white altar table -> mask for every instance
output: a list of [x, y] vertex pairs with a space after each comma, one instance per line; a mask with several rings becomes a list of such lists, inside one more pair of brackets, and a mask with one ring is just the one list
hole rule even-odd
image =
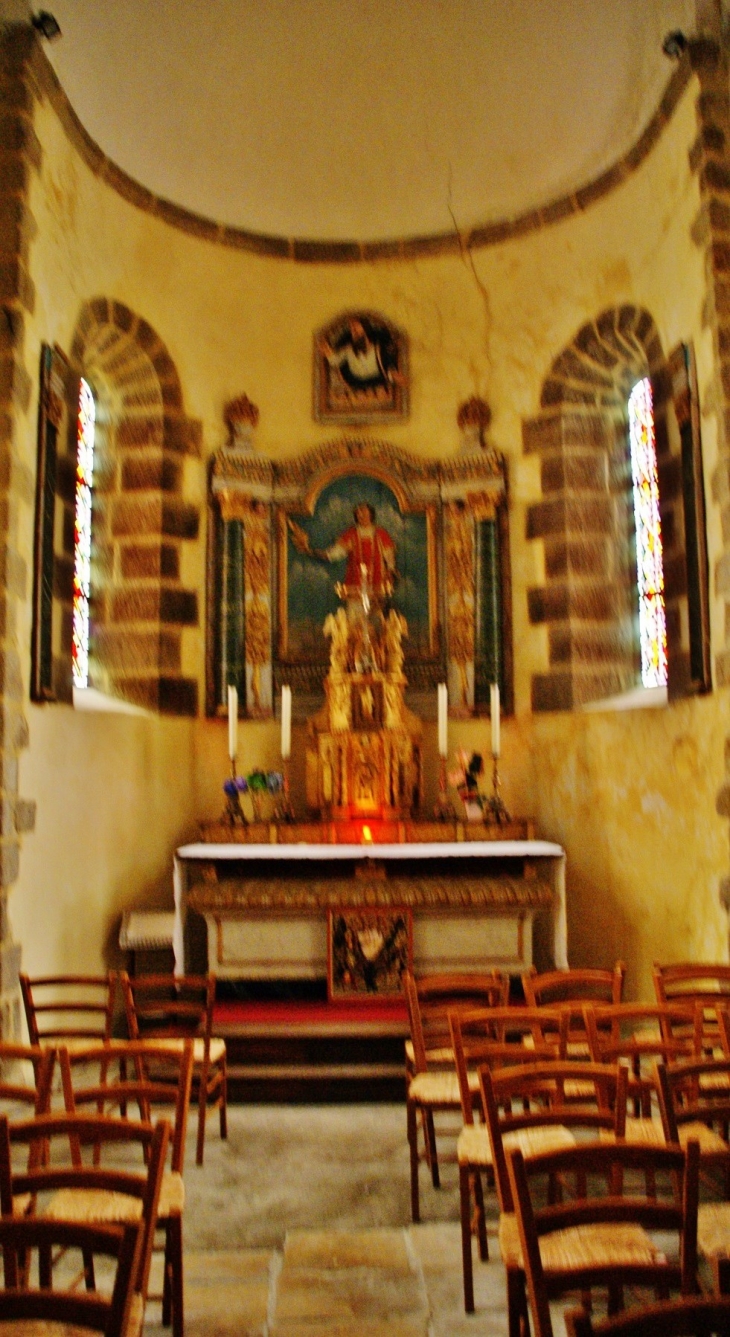
[[567, 969], [567, 928], [565, 898], [565, 852], [559, 844], [540, 840], [472, 840], [381, 844], [289, 844], [193, 843], [179, 847], [174, 858], [175, 927], [174, 948], [177, 974], [185, 970], [185, 921], [188, 903], [205, 917], [208, 928], [208, 967], [221, 977], [272, 978], [314, 977], [326, 974], [326, 922], [328, 909], [343, 905], [407, 905], [412, 908], [414, 927], [414, 965], [416, 970], [467, 969], [494, 964], [518, 972], [532, 963], [532, 920], [538, 915], [549, 915], [549, 964]]

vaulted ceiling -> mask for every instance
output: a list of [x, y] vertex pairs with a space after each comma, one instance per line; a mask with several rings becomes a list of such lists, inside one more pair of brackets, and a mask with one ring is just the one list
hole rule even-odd
[[588, 182], [632, 145], [653, 112], [672, 68], [660, 45], [668, 29], [694, 30], [694, 0], [102, 0], [48, 0], [64, 36], [45, 48], [84, 127], [112, 159], [153, 192], [221, 222], [269, 233], [306, 238], [374, 240], [464, 228], [532, 208]]

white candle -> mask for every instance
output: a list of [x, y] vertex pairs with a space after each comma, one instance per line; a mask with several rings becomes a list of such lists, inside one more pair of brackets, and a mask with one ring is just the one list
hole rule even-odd
[[438, 753], [440, 757], [447, 757], [448, 697], [447, 685], [441, 682], [437, 687], [437, 707], [438, 729]]
[[238, 699], [237, 688], [233, 685], [228, 685], [228, 752], [230, 760], [235, 761], [237, 754], [238, 710]]
[[287, 760], [290, 756], [291, 750], [291, 707], [292, 699], [291, 688], [283, 685], [281, 693], [281, 756], [283, 760]]
[[491, 736], [491, 748], [493, 757], [499, 757], [500, 753], [500, 698], [499, 687], [497, 683], [492, 683], [490, 687]]

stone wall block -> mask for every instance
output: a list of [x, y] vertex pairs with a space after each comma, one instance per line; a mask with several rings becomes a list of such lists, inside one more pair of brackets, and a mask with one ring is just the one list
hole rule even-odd
[[719, 687], [725, 687], [730, 685], [730, 651], [724, 650], [718, 653], [715, 658], [715, 673], [716, 685]]
[[113, 505], [111, 529], [112, 534], [118, 537], [160, 533], [162, 522], [162, 498], [148, 499], [123, 497], [115, 499]]
[[35, 829], [36, 819], [36, 810], [37, 806], [34, 800], [22, 799], [18, 798], [15, 803], [14, 818], [16, 831], [20, 834], [29, 833]]
[[167, 623], [194, 626], [198, 625], [198, 597], [196, 592], [163, 587], [160, 592], [160, 621]]
[[595, 625], [591, 626], [571, 626], [551, 625], [549, 629], [549, 652], [551, 665], [571, 664], [575, 667], [582, 665], [607, 664], [618, 662], [633, 664], [634, 654], [630, 636], [616, 627]]
[[168, 455], [155, 453], [150, 455], [128, 457], [122, 463], [122, 486], [125, 491], [146, 490], [154, 491], [179, 492], [181, 483], [181, 471], [179, 462]]
[[199, 531], [200, 516], [197, 507], [189, 503], [182, 502], [166, 496], [162, 502], [162, 518], [161, 531], [165, 536], [186, 539], [196, 539]]
[[99, 663], [114, 672], [137, 674], [147, 670], [158, 671], [163, 668], [169, 672], [179, 671], [181, 666], [180, 632], [174, 631], [153, 632], [131, 631], [125, 627], [124, 631], [105, 629], [95, 642], [95, 655]]
[[164, 419], [164, 440], [166, 448], [195, 456], [200, 456], [202, 448], [202, 424], [200, 420], [182, 417], [176, 417], [166, 412]]
[[161, 417], [126, 417], [121, 419], [116, 429], [115, 438], [116, 445], [121, 448], [150, 446], [161, 447], [163, 443], [164, 425]]
[[161, 593], [158, 587], [135, 587], [137, 588], [118, 590], [113, 594], [111, 604], [111, 618], [113, 622], [158, 622], [160, 617], [160, 603]]
[[121, 568], [123, 578], [133, 580], [164, 577], [175, 580], [179, 578], [179, 553], [176, 547], [170, 544], [156, 544], [147, 545], [133, 544], [125, 545], [121, 551]]
[[537, 538], [552, 534], [556, 535], [563, 534], [566, 529], [566, 502], [565, 497], [537, 503], [527, 508], [527, 539]]
[[17, 836], [11, 837], [3, 836], [0, 840], [0, 885], [7, 887], [13, 884], [17, 879], [19, 872], [19, 856], [20, 850]]
[[533, 713], [542, 712], [548, 712], [572, 709], [574, 703], [573, 696], [573, 680], [571, 673], [548, 673], [533, 675], [531, 691], [531, 705]]
[[557, 539], [545, 539], [545, 572], [550, 579], [570, 574], [581, 576], [598, 576], [609, 577], [611, 568], [611, 554], [606, 539], [581, 539], [561, 537]]
[[598, 491], [605, 490], [607, 485], [607, 464], [605, 456], [597, 453], [584, 454], [576, 452], [543, 457], [541, 464], [541, 483], [543, 494], [559, 491], [564, 488], [576, 491]]
[[159, 707], [162, 713], [182, 716], [195, 717], [198, 712], [198, 685], [195, 680], [184, 678], [177, 678], [161, 677], [159, 684]]

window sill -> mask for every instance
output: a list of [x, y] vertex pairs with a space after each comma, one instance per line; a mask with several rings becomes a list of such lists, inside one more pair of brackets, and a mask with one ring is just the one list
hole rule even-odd
[[598, 712], [603, 711], [612, 712], [639, 709], [653, 709], [665, 707], [668, 703], [668, 692], [666, 687], [649, 688], [637, 687], [627, 692], [582, 705], [580, 709], [585, 712]]
[[112, 713], [120, 713], [142, 717], [151, 718], [153, 713], [144, 708], [117, 698], [113, 698], [93, 688], [79, 688], [73, 687], [73, 705], [76, 710]]

